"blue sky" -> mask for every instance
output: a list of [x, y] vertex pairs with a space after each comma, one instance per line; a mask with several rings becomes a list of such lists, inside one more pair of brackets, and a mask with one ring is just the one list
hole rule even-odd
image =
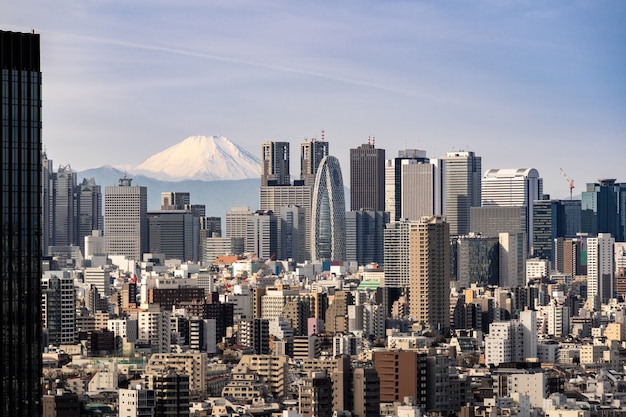
[[105, 165], [133, 165], [191, 135], [223, 135], [257, 155], [263, 140], [291, 141], [294, 157], [303, 138], [318, 137], [324, 128], [331, 152], [341, 160], [345, 181], [349, 181], [348, 152], [372, 135], [390, 158], [403, 148], [425, 149], [431, 158], [443, 156], [447, 150], [470, 149], [483, 157], [483, 169], [535, 167], [544, 179], [544, 189], [555, 197], [569, 196], [568, 185], [558, 169], [562, 167], [576, 183], [575, 194], [584, 190], [584, 185], [601, 177], [626, 180], [626, 1], [527, 1], [504, 0], [427, 2], [411, 1], [326, 1], [304, 2], [232, 0], [224, 1], [18, 1], [4, 3], [0, 17], [0, 29], [38, 32], [42, 37], [44, 146], [55, 164], [69, 164], [78, 170]]

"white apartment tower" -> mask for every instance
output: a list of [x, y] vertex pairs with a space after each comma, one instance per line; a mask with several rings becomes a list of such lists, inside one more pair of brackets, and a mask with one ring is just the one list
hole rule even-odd
[[147, 195], [147, 188], [142, 186], [132, 186], [130, 178], [125, 177], [119, 180], [118, 186], [105, 186], [105, 234], [106, 250], [109, 255], [123, 255], [140, 262], [143, 253], [147, 250], [148, 240]]
[[404, 288], [408, 287], [410, 281], [409, 276], [409, 257], [407, 253], [409, 249], [409, 233], [411, 221], [398, 221], [387, 224], [384, 233], [384, 286], [389, 287]]
[[151, 353], [170, 353], [171, 324], [170, 311], [161, 311], [157, 305], [150, 305], [148, 311], [143, 311], [138, 313], [138, 340], [151, 343]]
[[485, 338], [485, 363], [488, 365], [498, 365], [502, 363], [511, 362], [522, 362], [528, 359], [537, 357], [537, 324], [536, 311], [532, 310], [525, 310], [520, 313], [520, 319], [504, 322], [494, 322], [489, 325], [489, 333]]
[[599, 304], [608, 302], [613, 296], [615, 267], [614, 266], [615, 259], [614, 252], [615, 239], [609, 233], [599, 233], [597, 237], [587, 239], [587, 274], [588, 300], [593, 300], [594, 304], [594, 308], [599, 308]]

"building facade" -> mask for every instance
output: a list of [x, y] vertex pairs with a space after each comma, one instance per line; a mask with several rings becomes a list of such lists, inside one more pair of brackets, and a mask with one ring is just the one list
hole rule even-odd
[[322, 159], [328, 155], [329, 149], [328, 143], [324, 139], [324, 131], [322, 131], [322, 136], [320, 141], [314, 139], [307, 141], [301, 143], [301, 173], [300, 178], [306, 186], [313, 187], [314, 185], [318, 167]]
[[448, 152], [443, 160], [444, 164], [444, 212], [447, 221], [450, 225], [450, 235], [465, 235], [470, 232], [470, 207], [479, 207], [481, 204], [481, 187], [482, 159], [471, 151], [459, 151], [457, 152]]
[[600, 233], [609, 233], [618, 241], [624, 241], [626, 236], [626, 184], [617, 183], [615, 179], [599, 179], [597, 183], [588, 183], [586, 189], [582, 194], [582, 199], [581, 208], [582, 212], [581, 225], [582, 232], [587, 233], [592, 237]]
[[338, 159], [332, 156], [327, 156], [321, 161], [316, 178], [312, 197], [311, 234], [311, 241], [312, 259], [319, 260], [333, 260], [340, 261], [345, 260], [346, 240], [345, 227], [345, 204], [343, 179]]
[[438, 332], [443, 332], [450, 326], [450, 255], [449, 226], [441, 216], [424, 216], [420, 221], [411, 223], [409, 233], [409, 311], [414, 320]]
[[262, 161], [261, 186], [276, 185], [290, 185], [290, 177], [289, 164], [290, 160], [289, 153], [289, 142], [277, 142], [269, 141], [262, 143]]
[[368, 140], [368, 144], [362, 144], [359, 148], [350, 149], [350, 201], [351, 211], [360, 210], [385, 211], [385, 149], [376, 149], [373, 141]]
[[384, 236], [385, 224], [389, 222], [389, 213], [381, 211], [359, 210], [357, 211], [350, 211], [346, 213], [346, 261], [355, 261], [360, 265], [365, 265], [373, 262], [380, 264], [384, 264]]
[[506, 207], [523, 207], [527, 215], [523, 230], [527, 236], [527, 246], [528, 250], [532, 251], [533, 235], [532, 231], [533, 219], [533, 206], [535, 201], [543, 199], [543, 180], [536, 169], [532, 168], [522, 168], [518, 169], [490, 169], [486, 171], [483, 177], [481, 195], [482, 207], [489, 207], [493, 206]]
[[107, 253], [111, 255], [123, 255], [139, 262], [142, 258], [142, 254], [147, 251], [148, 243], [147, 193], [147, 188], [142, 186], [132, 186], [132, 179], [124, 177], [119, 181], [118, 186], [105, 186], [105, 243]]
[[1, 328], [0, 349], [3, 358], [0, 362], [0, 378], [3, 388], [0, 396], [0, 414], [16, 416], [40, 416], [42, 411], [40, 380], [42, 371], [41, 346], [41, 245], [42, 225], [41, 164], [42, 139], [41, 103], [40, 36], [35, 34], [0, 31], [0, 93], [3, 105], [0, 109], [2, 151], [0, 155], [1, 183], [0, 204], [2, 251], [0, 266], [2, 287], [0, 309]]

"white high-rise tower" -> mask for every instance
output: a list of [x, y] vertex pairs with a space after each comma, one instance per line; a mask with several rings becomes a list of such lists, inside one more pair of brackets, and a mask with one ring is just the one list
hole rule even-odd
[[119, 186], [106, 186], [105, 191], [105, 243], [107, 253], [111, 255], [123, 255], [140, 262], [142, 254], [146, 251], [148, 242], [147, 199], [147, 188], [142, 186], [131, 186], [132, 179], [124, 177], [119, 182]]

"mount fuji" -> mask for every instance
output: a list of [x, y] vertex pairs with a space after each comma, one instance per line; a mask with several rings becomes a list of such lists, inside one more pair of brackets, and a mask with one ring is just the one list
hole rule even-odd
[[160, 193], [173, 191], [190, 192], [191, 204], [206, 204], [207, 215], [223, 216], [225, 212], [235, 206], [247, 206], [255, 210], [258, 206], [258, 192], [260, 181], [260, 160], [223, 136], [192, 136], [165, 150], [147, 158], [138, 166], [114, 167], [107, 165], [76, 173], [81, 177], [94, 178], [97, 184], [102, 186], [102, 192], [106, 186], [116, 185], [119, 179], [127, 175], [133, 179], [132, 185], [148, 186], [148, 207], [151, 211], [160, 209]]
[[135, 174], [143, 175], [164, 181], [199, 180], [208, 181], [251, 179], [260, 177], [260, 160], [225, 137], [221, 136], [192, 136], [148, 158], [135, 167], [129, 170]]

